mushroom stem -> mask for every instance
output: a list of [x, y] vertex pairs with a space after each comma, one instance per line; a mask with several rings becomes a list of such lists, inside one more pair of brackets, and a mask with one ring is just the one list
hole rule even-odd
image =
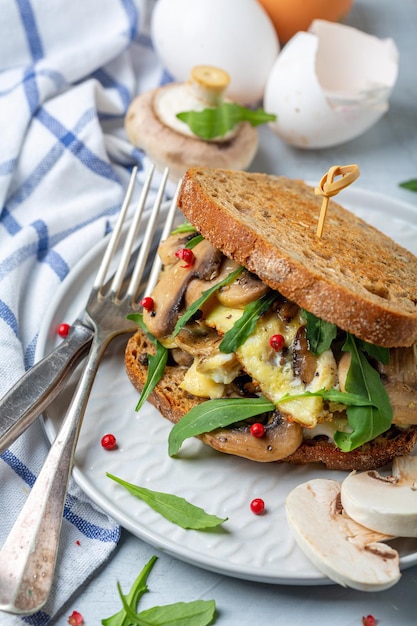
[[190, 78], [188, 82], [195, 96], [204, 102], [209, 106], [218, 106], [223, 100], [224, 94], [230, 82], [230, 77], [226, 71], [216, 67], [203, 65], [205, 66], [196, 66], [192, 68]]

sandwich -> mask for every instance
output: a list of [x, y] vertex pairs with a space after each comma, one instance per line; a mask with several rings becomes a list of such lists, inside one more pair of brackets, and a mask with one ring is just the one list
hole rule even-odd
[[144, 298], [137, 332], [129, 340], [125, 355], [126, 372], [134, 386], [165, 417], [175, 423], [172, 432], [182, 427], [218, 451], [261, 462], [322, 463], [329, 469], [364, 470], [384, 466], [398, 456], [410, 455], [417, 441], [417, 257], [331, 199], [323, 234], [316, 236], [322, 199], [304, 182], [266, 174], [191, 167], [182, 180], [177, 203], [185, 221], [159, 246], [162, 268], [155, 290]]

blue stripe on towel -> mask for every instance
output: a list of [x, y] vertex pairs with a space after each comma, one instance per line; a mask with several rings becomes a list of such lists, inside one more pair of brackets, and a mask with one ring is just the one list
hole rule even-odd
[[128, 19], [129, 25], [129, 40], [133, 41], [136, 36], [138, 25], [138, 13], [135, 4], [130, 0], [121, 0], [121, 3], [126, 13]]
[[9, 465], [9, 466], [25, 483], [31, 487], [35, 484], [36, 477], [22, 461], [15, 455], [9, 450], [7, 450], [1, 454], [0, 458]]
[[36, 117], [46, 128], [55, 135], [60, 142], [88, 168], [98, 175], [118, 183], [120, 182], [111, 165], [93, 153], [77, 136], [77, 132], [83, 129], [86, 124], [94, 118], [94, 113], [91, 109], [85, 112], [78, 122], [74, 130], [67, 129], [58, 119], [53, 117], [46, 109], [42, 108], [38, 113]]
[[[64, 508], [64, 518], [77, 528], [87, 538], [96, 540], [104, 543], [117, 542], [120, 536], [120, 529], [118, 525], [108, 528], [89, 522], [73, 511], [73, 507], [78, 503], [78, 499], [68, 493]], [[9, 450], [5, 450], [0, 457], [28, 486], [33, 487], [36, 477], [24, 463], [14, 454]]]
[[17, 3], [21, 18], [27, 38], [32, 57], [35, 62], [41, 59], [44, 55], [43, 48], [31, 4], [28, 0], [17, 0]]
[[99, 69], [92, 74], [92, 77], [97, 79], [105, 89], [115, 89], [119, 93], [123, 106], [124, 111], [118, 114], [110, 117], [120, 117], [124, 115], [131, 100], [131, 96], [129, 91], [124, 85], [113, 78], [108, 72], [103, 69]]
[[45, 626], [49, 623], [51, 618], [48, 614], [43, 611], [39, 611], [35, 613], [36, 614], [21, 617], [22, 621], [30, 626]]
[[31, 115], [35, 113], [39, 106], [39, 93], [37, 84], [36, 79], [36, 74], [32, 66], [26, 68], [24, 73], [23, 84]]
[[0, 300], [0, 317], [13, 331], [17, 338], [19, 333], [19, 328], [18, 323], [16, 317], [13, 312], [10, 308], [4, 301]]

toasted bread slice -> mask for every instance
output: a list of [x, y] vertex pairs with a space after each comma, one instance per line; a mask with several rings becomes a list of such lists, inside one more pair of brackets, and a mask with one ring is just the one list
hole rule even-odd
[[204, 168], [190, 168], [184, 177], [177, 203], [185, 216], [199, 232], [226, 255], [244, 266], [272, 288], [282, 293], [285, 297], [319, 317], [362, 339], [384, 347], [409, 346], [417, 342], [417, 257], [361, 219], [331, 200], [322, 237], [318, 239], [316, 232], [322, 200], [312, 188], [300, 181], [263, 174]]
[[[413, 449], [417, 441], [417, 426], [410, 426], [404, 429], [393, 427], [381, 436], [351, 452], [344, 453], [332, 442], [322, 437], [315, 439], [307, 439], [302, 442], [298, 449], [289, 456], [281, 460], [295, 464], [303, 464], [321, 461], [328, 469], [347, 470], [365, 470], [378, 468], [392, 461], [395, 457], [409, 454]], [[149, 397], [149, 401], [166, 418], [175, 424], [192, 408], [205, 400], [192, 395], [178, 387], [182, 381], [187, 368], [183, 366], [172, 366], [168, 365], [163, 376]], [[127, 345], [125, 355], [125, 363], [128, 376], [135, 388], [141, 393], [147, 378], [147, 355], [156, 352], [153, 343], [149, 341], [144, 333], [139, 329], [130, 339]], [[234, 439], [233, 454], [254, 460], [266, 460], [264, 448], [268, 446], [268, 440], [251, 437], [251, 451], [247, 450], [243, 430], [228, 429]], [[204, 442], [217, 450], [230, 453], [223, 445], [224, 438], [228, 437], [227, 428], [200, 436]]]

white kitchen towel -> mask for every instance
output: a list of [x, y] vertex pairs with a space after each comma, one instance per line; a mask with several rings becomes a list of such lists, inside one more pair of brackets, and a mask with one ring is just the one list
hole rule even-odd
[[[58, 288], [85, 253], [109, 232], [120, 206], [132, 166], [139, 165], [139, 183], [147, 167], [146, 157], [127, 142], [123, 129], [123, 120], [129, 103], [134, 95], [165, 82], [166, 76], [152, 49], [148, 26], [154, 2], [147, 0], [2, 0], [0, 14], [0, 395], [4, 394], [25, 371], [33, 365], [38, 334], [49, 303]], [[33, 616], [16, 617], [0, 612], [0, 624], [10, 626], [17, 624], [45, 625], [77, 589], [109, 556], [117, 544], [120, 532], [117, 523], [99, 510], [72, 481], [65, 509], [62, 538], [53, 593], [44, 608]], [[37, 421], [0, 459], [0, 543], [4, 541], [33, 483], [47, 453], [48, 445], [41, 424]]]

